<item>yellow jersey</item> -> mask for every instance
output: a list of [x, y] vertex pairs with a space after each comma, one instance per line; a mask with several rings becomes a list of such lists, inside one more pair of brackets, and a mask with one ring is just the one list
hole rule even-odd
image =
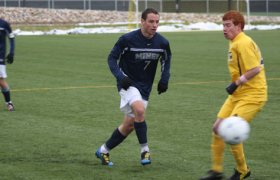
[[267, 101], [267, 86], [264, 65], [262, 56], [260, 50], [254, 41], [248, 36], [244, 32], [240, 32], [234, 39], [229, 42], [228, 62], [228, 66], [231, 77], [231, 81], [233, 82], [239, 79], [243, 74], [249, 70], [259, 66], [261, 69], [260, 73], [259, 73], [251, 79], [245, 83], [239, 86], [235, 92], [232, 95], [233, 100], [240, 100], [240, 99], [256, 101]]

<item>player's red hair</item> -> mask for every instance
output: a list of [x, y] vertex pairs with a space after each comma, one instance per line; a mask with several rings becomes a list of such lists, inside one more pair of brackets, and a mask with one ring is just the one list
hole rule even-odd
[[237, 26], [239, 24], [241, 25], [241, 29], [243, 30], [245, 25], [245, 21], [244, 17], [241, 13], [237, 11], [232, 10], [227, 12], [226, 12], [223, 17], [222, 20], [224, 21], [228, 20], [232, 20], [234, 25]]

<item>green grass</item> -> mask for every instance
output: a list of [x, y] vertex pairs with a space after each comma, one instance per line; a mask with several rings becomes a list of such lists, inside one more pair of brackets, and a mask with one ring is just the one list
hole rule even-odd
[[[173, 54], [170, 84], [168, 92], [159, 96], [155, 89], [159, 76], [157, 75], [146, 116], [148, 127], [148, 135], [152, 158], [152, 165], [143, 168], [139, 162], [140, 154], [136, 136], [133, 132], [122, 144], [111, 152], [111, 158], [114, 163], [112, 168], [101, 166], [99, 161], [94, 156], [95, 150], [107, 139], [122, 120], [123, 115], [119, 110], [119, 97], [115, 87], [115, 80], [111, 74], [107, 65], [107, 55], [120, 34], [73, 35], [63, 36], [17, 36], [16, 57], [13, 65], [7, 65], [9, 77], [8, 81], [12, 90], [12, 98], [16, 108], [15, 112], [7, 112], [4, 105], [0, 105], [0, 180], [37, 180], [128, 179], [175, 179], [196, 180], [210, 168], [210, 152], [211, 126], [221, 105], [227, 96], [224, 89], [229, 82], [229, 77], [226, 64], [228, 42], [223, 37], [222, 32], [186, 32], [184, 33], [163, 33], [170, 41]], [[280, 121], [278, 117], [280, 96], [280, 63], [279, 59], [280, 35], [279, 31], [249, 31], [248, 33], [258, 43], [264, 56], [269, 88], [269, 100], [264, 109], [253, 121], [250, 139], [245, 144], [248, 163], [252, 171], [252, 180], [278, 180], [280, 175], [279, 132]], [[225, 154], [225, 175], [230, 175], [234, 167], [233, 159], [228, 148]]]

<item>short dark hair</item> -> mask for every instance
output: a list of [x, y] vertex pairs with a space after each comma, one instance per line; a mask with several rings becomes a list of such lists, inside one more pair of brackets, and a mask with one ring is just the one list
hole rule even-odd
[[239, 23], [241, 25], [241, 29], [243, 30], [245, 25], [245, 21], [244, 17], [241, 13], [237, 11], [232, 10], [227, 12], [226, 12], [223, 17], [223, 19], [222, 17], [223, 21], [230, 20], [232, 20], [233, 23], [236, 27]]
[[153, 14], [157, 14], [158, 15], [159, 14], [158, 11], [153, 8], [149, 8], [145, 9], [142, 13], [141, 18], [145, 20], [146, 20], [148, 14], [153, 13]]

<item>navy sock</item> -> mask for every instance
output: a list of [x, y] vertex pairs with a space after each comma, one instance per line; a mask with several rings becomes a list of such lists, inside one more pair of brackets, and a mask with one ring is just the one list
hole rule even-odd
[[2, 91], [2, 93], [4, 96], [5, 102], [10, 102], [11, 101], [10, 96], [10, 91], [9, 90], [7, 91]]
[[107, 140], [105, 144], [108, 149], [111, 150], [120, 144], [126, 137], [127, 136], [123, 136], [118, 129], [119, 128], [116, 128], [109, 139]]
[[146, 144], [147, 142], [147, 126], [145, 121], [141, 122], [134, 122], [134, 126], [137, 137], [140, 144]]

